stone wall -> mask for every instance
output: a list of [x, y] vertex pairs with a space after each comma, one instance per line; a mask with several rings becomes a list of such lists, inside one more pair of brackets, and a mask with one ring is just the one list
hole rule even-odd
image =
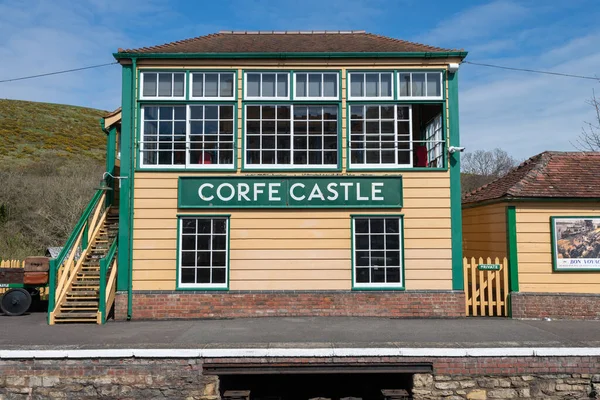
[[34, 359], [22, 360], [0, 360], [0, 399], [52, 399], [56, 398], [77, 399], [185, 399], [215, 400], [220, 398], [218, 392], [218, 378], [214, 376], [203, 376], [200, 360], [176, 359], [133, 359], [124, 359], [38, 360]]
[[600, 294], [554, 293], [536, 293], [518, 292], [511, 294], [512, 317], [517, 319], [536, 318], [571, 319], [600, 319]]
[[[132, 320], [143, 320], [189, 318], [230, 318], [272, 316], [292, 317], [301, 316], [357, 316], [426, 318], [435, 317], [464, 317], [464, 292], [460, 291], [324, 291], [230, 291], [226, 292], [204, 291], [133, 291]], [[115, 318], [121, 320], [126, 318], [127, 306], [127, 293], [118, 292], [115, 304]]]
[[494, 376], [466, 376], [415, 374], [413, 378], [413, 399], [418, 400], [441, 399], [467, 399], [471, 400], [502, 399], [600, 399], [600, 375], [580, 374], [558, 374]]
[[521, 398], [544, 399], [600, 399], [600, 357], [570, 357], [343, 357], [321, 358], [316, 357], [266, 358], [147, 359], [143, 358], [105, 359], [0, 359], [0, 400], [62, 398], [77, 399], [178, 399], [219, 400], [219, 382], [217, 376], [203, 375], [202, 363], [219, 364], [266, 364], [305, 365], [309, 363], [359, 364], [400, 363], [416, 364], [431, 363], [433, 374], [414, 374], [413, 381], [412, 394], [415, 400], [444, 399], [500, 399]]

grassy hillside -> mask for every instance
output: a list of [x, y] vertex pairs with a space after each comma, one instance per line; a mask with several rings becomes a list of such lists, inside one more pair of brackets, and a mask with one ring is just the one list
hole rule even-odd
[[84, 157], [100, 161], [104, 159], [106, 138], [100, 127], [99, 119], [106, 113], [100, 110], [74, 106], [13, 100], [0, 100], [0, 168], [7, 162], [22, 164], [30, 161], [43, 160], [54, 156], [64, 159]]
[[104, 111], [73, 106], [10, 100], [0, 100], [0, 259], [22, 259], [27, 256], [44, 254], [47, 246], [63, 246], [83, 210], [95, 192], [94, 187], [99, 184], [104, 168], [106, 135], [101, 130], [99, 121]]

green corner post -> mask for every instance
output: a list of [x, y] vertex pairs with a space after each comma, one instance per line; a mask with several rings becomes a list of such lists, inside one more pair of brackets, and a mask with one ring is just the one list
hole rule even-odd
[[[460, 152], [449, 153], [450, 187], [451, 225], [452, 267], [452, 290], [464, 290], [464, 280], [462, 244], [462, 221], [461, 198], [460, 163]], [[447, 73], [448, 80], [449, 122], [449, 146], [460, 147], [459, 122], [458, 83], [458, 72]]]
[[516, 219], [516, 206], [507, 206], [506, 211], [506, 225], [508, 254], [509, 274], [509, 292], [519, 292], [518, 264], [517, 242]]
[[119, 199], [119, 222], [118, 241], [119, 245], [118, 258], [117, 283], [117, 291], [129, 291], [131, 275], [131, 246], [130, 242], [131, 230], [131, 204], [130, 200], [131, 194], [131, 177], [132, 171], [131, 166], [131, 162], [133, 155], [133, 123], [134, 107], [133, 103], [134, 81], [135, 70], [133, 64], [122, 64], [122, 110], [121, 133], [122, 137], [121, 142], [121, 158], [120, 175], [127, 178], [122, 178]]

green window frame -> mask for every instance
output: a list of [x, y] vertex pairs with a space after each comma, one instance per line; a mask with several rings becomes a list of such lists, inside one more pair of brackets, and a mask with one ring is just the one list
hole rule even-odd
[[228, 290], [230, 277], [230, 215], [204, 214], [182, 214], [178, 216], [177, 257], [177, 290]]
[[352, 282], [352, 290], [404, 290], [405, 286], [404, 262], [404, 216], [400, 214], [357, 214], [351, 216]]

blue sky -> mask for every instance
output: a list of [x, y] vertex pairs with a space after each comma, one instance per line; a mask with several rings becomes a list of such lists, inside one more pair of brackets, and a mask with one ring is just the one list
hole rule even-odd
[[[600, 4], [597, 0], [476, 1], [366, 0], [238, 0], [203, 1], [163, 0], [30, 0], [24, 1], [0, 0], [0, 80], [109, 62], [117, 48], [132, 48], [163, 43], [225, 30], [336, 30], [363, 29], [373, 33], [445, 47], [463, 48], [469, 51], [468, 61], [562, 72], [581, 75], [600, 76]], [[594, 120], [593, 110], [587, 103], [594, 89], [600, 92], [599, 82], [508, 71], [465, 64], [460, 69], [460, 110], [462, 143], [468, 150], [502, 148], [521, 160], [544, 150], [574, 150], [571, 144], [580, 132], [584, 122]], [[115, 65], [93, 70], [36, 79], [0, 84], [0, 98], [20, 99], [79, 105], [111, 110], [120, 105], [120, 67]]]

